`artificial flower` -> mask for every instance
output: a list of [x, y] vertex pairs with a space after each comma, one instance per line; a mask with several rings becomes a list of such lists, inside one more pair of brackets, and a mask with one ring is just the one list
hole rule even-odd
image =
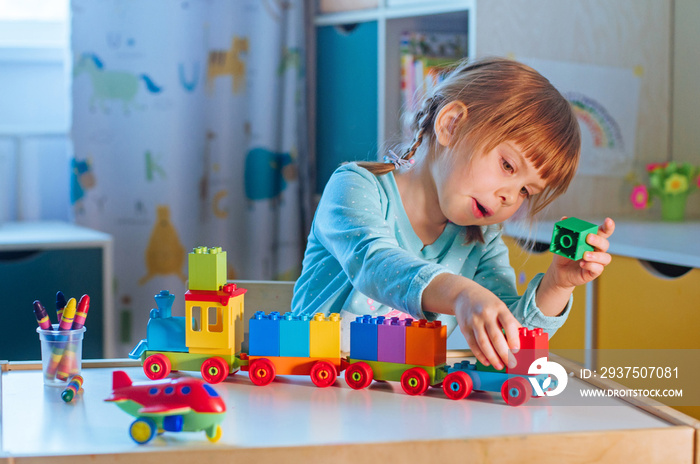
[[665, 179], [664, 184], [664, 192], [670, 194], [677, 194], [686, 192], [688, 189], [688, 181], [687, 177], [677, 173], [673, 173]]
[[635, 209], [643, 209], [647, 207], [648, 200], [649, 198], [648, 191], [645, 185], [638, 185], [633, 188], [630, 198], [631, 202]]

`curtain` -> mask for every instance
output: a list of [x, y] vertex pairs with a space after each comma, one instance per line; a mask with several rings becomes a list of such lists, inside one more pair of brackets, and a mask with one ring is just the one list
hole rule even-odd
[[308, 170], [304, 83], [304, 21], [303, 0], [72, 0], [72, 56], [73, 62], [71, 203], [76, 223], [112, 234], [114, 241], [114, 308], [111, 322], [117, 334], [113, 354], [121, 358], [145, 335], [149, 311], [156, 306], [152, 296], [166, 289], [175, 295], [173, 315], [183, 315], [187, 275], [187, 253], [197, 246], [221, 246], [227, 253], [228, 279], [295, 280], [300, 270], [305, 228], [301, 215], [303, 186]]

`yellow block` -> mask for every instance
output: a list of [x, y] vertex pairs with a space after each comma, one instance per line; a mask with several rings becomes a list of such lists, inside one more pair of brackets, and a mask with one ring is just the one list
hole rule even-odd
[[336, 313], [331, 314], [328, 318], [321, 313], [316, 313], [310, 323], [310, 357], [327, 358], [337, 358], [340, 354], [340, 325], [341, 317]]

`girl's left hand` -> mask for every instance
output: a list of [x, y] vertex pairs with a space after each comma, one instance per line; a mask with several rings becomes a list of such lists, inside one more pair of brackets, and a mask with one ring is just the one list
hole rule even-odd
[[554, 280], [557, 285], [564, 288], [569, 287], [573, 287], [585, 284], [595, 279], [602, 273], [604, 269], [612, 260], [611, 255], [607, 253], [609, 246], [608, 238], [612, 235], [615, 229], [615, 222], [610, 218], [606, 218], [603, 224], [599, 226], [597, 234], [588, 234], [585, 242], [594, 247], [594, 251], [586, 251], [582, 259], [575, 261], [571, 260], [559, 255], [555, 255], [552, 263], [552, 267], [554, 272]]

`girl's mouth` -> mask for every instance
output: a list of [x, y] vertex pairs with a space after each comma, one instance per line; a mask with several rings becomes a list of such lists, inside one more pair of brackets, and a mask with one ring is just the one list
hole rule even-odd
[[480, 218], [485, 217], [490, 215], [490, 213], [487, 208], [482, 205], [475, 199], [473, 199], [473, 202], [472, 209], [475, 217]]

